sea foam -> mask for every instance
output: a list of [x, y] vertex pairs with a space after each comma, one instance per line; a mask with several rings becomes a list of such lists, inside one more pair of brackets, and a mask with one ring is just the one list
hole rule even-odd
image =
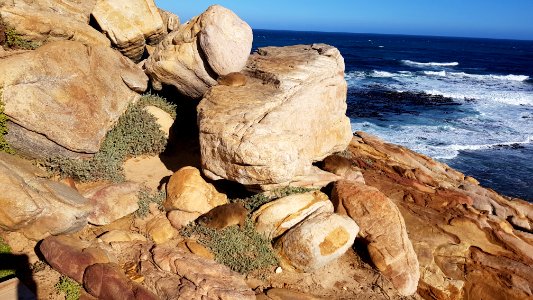
[[428, 67], [451, 67], [458, 66], [460, 62], [419, 62], [408, 60], [402, 60], [401, 62], [405, 65], [421, 68]]

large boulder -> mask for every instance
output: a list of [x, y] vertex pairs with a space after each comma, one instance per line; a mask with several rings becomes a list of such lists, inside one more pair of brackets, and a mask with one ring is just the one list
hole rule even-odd
[[343, 255], [352, 245], [359, 231], [358, 225], [349, 217], [329, 212], [324, 212], [304, 221], [290, 230], [275, 242], [274, 247], [284, 268], [306, 272], [310, 272], [320, 268]]
[[97, 247], [93, 247], [90, 243], [81, 240], [74, 237], [66, 236], [52, 236], [43, 240], [39, 246], [41, 252], [47, 263], [60, 273], [69, 277], [82, 284], [85, 269], [90, 266], [97, 263], [107, 263], [110, 261], [107, 253], [103, 250]]
[[335, 183], [333, 198], [336, 208], [336, 212], [347, 215], [357, 222], [361, 229], [359, 234], [368, 242], [368, 251], [373, 262], [376, 266], [392, 283], [402, 295], [411, 295], [416, 292], [420, 275], [418, 259], [407, 233], [405, 222], [399, 210], [393, 202], [377, 189], [360, 183], [348, 181], [339, 181]]
[[326, 194], [319, 191], [305, 193], [287, 196], [268, 203], [263, 205], [253, 214], [252, 219], [255, 223], [255, 229], [269, 239], [273, 239], [283, 234], [305, 219], [316, 214], [326, 212], [333, 212], [333, 205]]
[[245, 65], [251, 50], [253, 37], [251, 27], [231, 11], [219, 5], [215, 5], [208, 8], [205, 12], [179, 27], [179, 29], [168, 34], [156, 48], [154, 52], [145, 63], [147, 74], [151, 77], [153, 88], [160, 89], [165, 84], [174, 86], [183, 94], [193, 98], [200, 98], [212, 86], [216, 84], [218, 76], [240, 71]]
[[44, 178], [47, 174], [34, 166], [29, 162], [4, 153], [0, 153], [0, 185], [2, 189], [0, 196], [0, 228], [11, 231], [19, 231], [29, 238], [37, 240], [44, 238], [49, 235], [55, 235], [79, 230], [87, 224], [87, 218], [92, 209], [87, 200], [75, 190], [64, 184], [49, 180]]
[[97, 0], [96, 4], [92, 12], [92, 15], [100, 27], [107, 35], [113, 44], [127, 57], [135, 61], [139, 61], [144, 53], [146, 44], [154, 44], [160, 41], [162, 37], [166, 34], [166, 28], [162, 18], [153, 0], [131, 0], [127, 1], [115, 0]]
[[[0, 18], [7, 27], [14, 29], [21, 39], [31, 41], [37, 45], [47, 42], [61, 40], [70, 40], [77, 41], [89, 45], [95, 45], [110, 46], [110, 41], [101, 33], [89, 25], [88, 13], [86, 16], [81, 12], [67, 10], [62, 12], [61, 8], [66, 8], [56, 1], [52, 1], [47, 5], [41, 1], [34, 1], [30, 4], [22, 1], [15, 1], [0, 7]], [[74, 6], [67, 6], [68, 10]]]
[[167, 187], [167, 197], [163, 204], [163, 205], [167, 211], [178, 210], [190, 213], [196, 213], [203, 214], [208, 212], [214, 207], [228, 203], [227, 196], [224, 194], [218, 192], [212, 184], [206, 182], [202, 177], [199, 170], [193, 167], [184, 167], [174, 173], [169, 180]]
[[9, 143], [21, 153], [34, 157], [47, 157], [61, 155], [77, 157], [87, 153], [97, 153], [106, 134], [129, 105], [140, 96], [129, 87], [134, 87], [137, 92], [147, 89], [147, 77], [137, 66], [114, 50], [103, 46], [88, 46], [78, 42], [68, 41], [58, 41], [46, 44], [36, 50], [0, 58], [0, 86], [3, 90], [1, 101], [5, 104], [5, 113], [10, 120], [9, 133], [6, 137]]
[[245, 71], [249, 77], [246, 85], [237, 87], [221, 85], [212, 87], [198, 106], [198, 119], [203, 171], [211, 179], [227, 179], [251, 186], [259, 186], [263, 189], [300, 182], [304, 185], [324, 185], [340, 177], [317, 169], [311, 163], [321, 160], [332, 153], [344, 150], [352, 137], [350, 121], [346, 115], [346, 98], [347, 88], [344, 76], [344, 60], [336, 48], [324, 44], [283, 47], [272, 47], [262, 48], [251, 56]]
[[15, 7], [27, 11], [32, 10], [36, 10], [51, 14], [56, 17], [64, 17], [84, 23], [88, 24], [90, 20], [90, 14], [97, 1], [95, 0], [30, 0], [32, 1], [24, 0], [0, 0], [0, 7]]

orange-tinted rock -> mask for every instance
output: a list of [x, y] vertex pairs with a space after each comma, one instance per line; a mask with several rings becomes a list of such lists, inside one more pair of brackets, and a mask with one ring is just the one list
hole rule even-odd
[[346, 214], [356, 221], [361, 228], [360, 235], [367, 241], [369, 253], [375, 265], [393, 284], [402, 295], [411, 295], [416, 292], [420, 275], [418, 259], [408, 236], [404, 219], [395, 204], [385, 195], [375, 188], [354, 182], [346, 181], [340, 181], [335, 184], [332, 198], [337, 213]]

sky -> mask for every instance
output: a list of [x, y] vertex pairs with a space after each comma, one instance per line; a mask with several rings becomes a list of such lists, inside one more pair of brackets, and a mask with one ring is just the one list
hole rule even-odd
[[332, 0], [326, 1], [304, 0], [271, 0], [265, 1], [243, 0], [221, 0], [217, 1], [199, 0], [155, 0], [157, 6], [177, 14], [183, 22], [201, 13], [211, 4], [219, 4], [232, 10], [255, 29], [267, 29], [307, 31], [370, 33], [424, 35], [495, 38], [518, 39], [533, 40], [533, 0]]

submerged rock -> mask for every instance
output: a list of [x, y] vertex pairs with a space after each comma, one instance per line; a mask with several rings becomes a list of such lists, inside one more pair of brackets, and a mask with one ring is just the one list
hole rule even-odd
[[349, 217], [332, 213], [324, 212], [304, 221], [290, 230], [275, 243], [274, 247], [278, 254], [281, 262], [284, 268], [293, 269], [305, 272], [313, 271], [327, 264], [343, 255], [352, 245], [359, 231], [357, 224]]
[[47, 157], [60, 155], [77, 157], [89, 153], [97, 153], [106, 134], [130, 104], [139, 98], [138, 94], [131, 90], [129, 86], [142, 86], [145, 90], [147, 86], [147, 78], [139, 68], [114, 50], [103, 46], [88, 46], [78, 42], [68, 41], [50, 42], [34, 51], [25, 52], [0, 59], [0, 84], [3, 88], [2, 100], [5, 106], [5, 113], [11, 121], [6, 139], [20, 153], [33, 157]]
[[120, 50], [122, 54], [136, 62], [139, 61], [144, 53], [146, 44], [154, 44], [160, 41], [167, 32], [162, 18], [153, 0], [131, 0], [127, 1], [113, 0], [97, 0], [96, 4], [92, 12], [92, 15], [100, 27], [107, 35], [113, 44]]
[[19, 231], [29, 238], [37, 240], [53, 235], [78, 231], [86, 225], [88, 216], [93, 209], [87, 200], [74, 189], [66, 185], [43, 178], [47, 174], [29, 162], [17, 157], [0, 152], [0, 184], [2, 192], [0, 194], [0, 228], [11, 231]]
[[389, 279], [400, 294], [407, 296], [416, 293], [420, 274], [418, 259], [408, 236], [404, 219], [395, 204], [377, 189], [360, 183], [347, 181], [338, 181], [335, 185], [332, 198], [335, 204], [335, 212], [347, 215], [357, 222], [361, 229], [359, 233], [368, 244], [368, 251], [373, 262], [380, 271]]
[[287, 184], [313, 186], [320, 186], [339, 179], [336, 175], [322, 171], [312, 165], [313, 162], [321, 160], [332, 153], [344, 150], [352, 136], [350, 122], [346, 115], [346, 82], [344, 78], [344, 61], [338, 50], [333, 47], [321, 44], [317, 45], [262, 48], [250, 57], [245, 72], [248, 77], [246, 85], [235, 87], [219, 85], [210, 89], [198, 106], [198, 119], [203, 171], [210, 179], [227, 179], [239, 182], [250, 187], [267, 189]]
[[145, 67], [155, 89], [160, 89], [162, 84], [175, 86], [182, 94], [194, 98], [201, 98], [210, 86], [216, 85], [218, 76], [240, 71], [245, 65], [251, 50], [253, 37], [251, 27], [231, 11], [219, 5], [212, 5], [208, 10], [179, 27], [176, 31], [170, 32], [157, 47], [145, 63]]

